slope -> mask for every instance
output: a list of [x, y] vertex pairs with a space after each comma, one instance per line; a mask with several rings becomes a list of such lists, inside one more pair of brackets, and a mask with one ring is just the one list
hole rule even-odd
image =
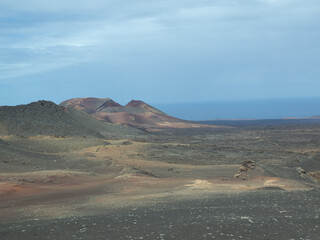
[[127, 127], [114, 125], [100, 122], [83, 112], [75, 109], [67, 109], [59, 106], [52, 102], [46, 101], [38, 101], [25, 105], [21, 105], [12, 107], [6, 106], [0, 107], [0, 135], [15, 135], [27, 137], [38, 135], [50, 135], [73, 136], [122, 136], [127, 134], [132, 135], [139, 134], [139, 131], [135, 129]]
[[75, 98], [63, 102], [59, 105], [69, 109], [72, 108], [80, 110], [92, 115], [97, 119], [104, 122], [114, 123], [116, 124], [133, 126], [137, 128], [141, 128], [153, 131], [169, 128], [201, 128], [205, 127], [214, 128], [215, 126], [193, 123], [170, 116], [163, 112], [143, 102], [144, 101], [133, 100], [124, 106], [121, 105], [108, 98]]

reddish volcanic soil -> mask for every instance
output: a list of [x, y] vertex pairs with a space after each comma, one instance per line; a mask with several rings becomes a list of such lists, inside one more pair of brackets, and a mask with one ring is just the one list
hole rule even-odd
[[151, 106], [143, 102], [144, 101], [133, 100], [124, 106], [122, 106], [110, 99], [106, 98], [99, 99], [97, 98], [77, 98], [65, 101], [60, 104], [61, 106], [69, 108], [70, 107], [83, 111], [92, 115], [98, 120], [111, 123], [128, 125], [143, 128], [149, 131], [157, 131], [168, 128], [221, 128], [216, 126], [210, 125], [193, 123], [170, 116]]
[[303, 239], [316, 239], [319, 234], [319, 153], [320, 128], [308, 127], [280, 127], [251, 128], [207, 129], [203, 131], [176, 129], [166, 133], [138, 135], [130, 138], [107, 138], [88, 136], [0, 136], [0, 239], [30, 240], [35, 239], [197, 239], [248, 239], [296, 239], [296, 235]]
[[297, 181], [278, 177], [268, 176], [259, 166], [245, 174], [245, 181], [241, 178], [237, 179], [233, 176], [239, 169], [240, 165], [212, 165], [200, 166], [185, 164], [178, 164], [145, 160], [139, 157], [139, 153], [150, 143], [132, 142], [128, 145], [122, 144], [123, 140], [114, 140], [106, 147], [90, 147], [76, 152], [78, 156], [84, 156], [95, 155], [95, 161], [105, 161], [105, 159], [113, 159], [109, 171], [97, 174], [64, 170], [31, 172], [20, 174], [0, 174], [0, 206], [1, 212], [0, 221], [7, 221], [17, 219], [40, 219], [78, 215], [98, 214], [100, 208], [120, 208], [128, 206], [136, 206], [147, 205], [151, 202], [157, 201], [161, 202], [175, 200], [192, 199], [196, 196], [221, 193], [236, 193], [267, 188], [273, 188], [289, 190], [307, 190], [311, 187]]

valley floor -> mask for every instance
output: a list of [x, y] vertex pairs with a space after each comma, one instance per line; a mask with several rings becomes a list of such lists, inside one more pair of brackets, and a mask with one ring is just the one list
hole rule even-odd
[[0, 138], [0, 239], [316, 239], [320, 234], [319, 215], [320, 125], [288, 126], [199, 130], [180, 130], [127, 139], [100, 139], [92, 138], [40, 136], [27, 138], [12, 136], [4, 136]]

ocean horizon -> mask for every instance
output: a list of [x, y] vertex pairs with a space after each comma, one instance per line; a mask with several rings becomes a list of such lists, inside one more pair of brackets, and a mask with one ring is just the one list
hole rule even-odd
[[234, 119], [270, 119], [293, 118], [305, 118], [320, 115], [320, 98], [294, 98], [290, 99], [282, 99], [250, 100], [239, 100], [203, 102], [193, 103], [178, 103], [158, 104], [154, 104], [155, 107], [164, 112], [175, 117], [188, 120], [200, 121], [203, 120], [220, 120], [225, 119], [229, 120]]

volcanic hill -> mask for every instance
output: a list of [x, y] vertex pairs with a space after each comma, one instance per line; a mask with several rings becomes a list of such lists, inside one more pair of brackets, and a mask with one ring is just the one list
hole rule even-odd
[[12, 107], [10, 106], [4, 106], [0, 107], [0, 135], [15, 135], [27, 137], [31, 136], [42, 135], [77, 136], [112, 136], [135, 135], [142, 133], [136, 129], [125, 126], [120, 126], [108, 123], [105, 123], [98, 121], [90, 115], [82, 111], [71, 108], [66, 108], [59, 106], [52, 102], [48, 101], [39, 101], [24, 105], [20, 105]]
[[72, 108], [83, 111], [93, 116], [97, 119], [104, 122], [119, 124], [123, 125], [132, 126], [150, 131], [155, 131], [167, 128], [198, 128], [207, 127], [212, 128], [212, 125], [197, 124], [170, 116], [167, 114], [157, 109], [142, 101], [136, 100], [132, 100], [124, 106], [123, 106], [109, 98], [74, 98], [63, 102], [59, 105], [68, 108]]

